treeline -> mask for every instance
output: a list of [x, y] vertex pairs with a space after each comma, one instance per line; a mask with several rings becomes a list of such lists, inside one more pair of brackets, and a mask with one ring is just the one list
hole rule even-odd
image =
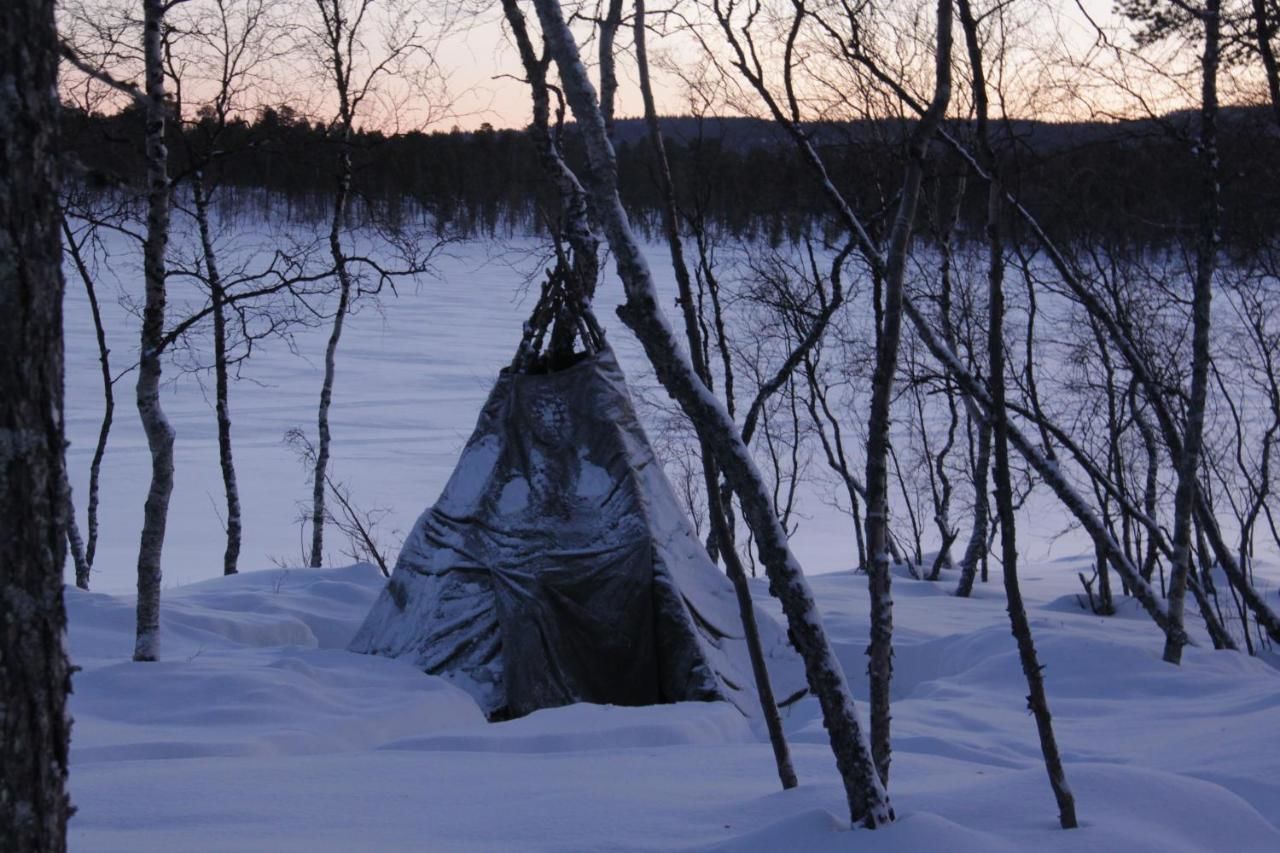
[[[1174, 243], [1196, 226], [1185, 214], [1195, 209], [1194, 115], [1177, 114], [1150, 121], [1060, 124], [1016, 120], [992, 129], [1008, 187], [1040, 213], [1041, 224], [1057, 239], [1144, 247]], [[355, 190], [362, 204], [393, 224], [407, 216], [428, 216], [457, 235], [474, 236], [540, 229], [554, 208], [529, 131], [486, 127], [473, 131], [385, 133], [359, 129], [352, 140]], [[830, 216], [828, 204], [795, 149], [772, 125], [754, 118], [664, 118], [668, 157], [684, 215], [727, 235], [779, 243], [795, 239]], [[216, 155], [205, 171], [223, 190], [217, 199], [226, 214], [265, 204], [291, 218], [316, 221], [329, 215], [336, 136], [330, 128], [283, 107], [262, 109], [252, 119], [238, 118], [219, 130]], [[1223, 241], [1227, 247], [1248, 253], [1280, 230], [1280, 208], [1272, 188], [1280, 185], [1280, 137], [1268, 130], [1269, 117], [1263, 109], [1224, 110], [1219, 152], [1233, 168], [1223, 173]], [[909, 122], [863, 122], [809, 127], [831, 175], [870, 223], [885, 222], [901, 178]], [[144, 186], [143, 117], [137, 107], [106, 115], [68, 108], [63, 110], [63, 139], [93, 181]], [[653, 154], [639, 119], [621, 119], [615, 128], [620, 190], [634, 218], [646, 229], [657, 230], [662, 197], [653, 173]], [[962, 182], [967, 165], [937, 141], [917, 227], [927, 236], [937, 208], [951, 206], [958, 187], [963, 194], [957, 234], [978, 238], [986, 222], [986, 194], [975, 181]], [[207, 153], [213, 118], [169, 124], [175, 176], [191, 168], [191, 152]], [[580, 145], [570, 125], [564, 145], [570, 163], [581, 163]], [[967, 122], [953, 120], [947, 131], [963, 141], [973, 132]]]

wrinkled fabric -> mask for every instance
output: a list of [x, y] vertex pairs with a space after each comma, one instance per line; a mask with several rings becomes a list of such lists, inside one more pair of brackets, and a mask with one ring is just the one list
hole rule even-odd
[[[706, 556], [635, 415], [620, 367], [608, 349], [552, 375], [501, 374], [450, 480], [434, 506], [424, 512], [405, 543], [390, 581], [350, 645], [353, 651], [407, 658], [428, 673], [444, 676], [470, 692], [490, 716], [513, 716], [579, 701], [626, 705], [729, 699], [747, 714], [758, 714], [751, 670], [732, 586]], [[782, 698], [803, 690], [803, 672], [777, 624], [765, 614], [757, 614], [777, 691]]]

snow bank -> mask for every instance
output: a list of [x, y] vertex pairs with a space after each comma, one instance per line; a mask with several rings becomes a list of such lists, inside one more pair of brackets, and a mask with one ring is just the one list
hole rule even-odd
[[[71, 824], [72, 849], [87, 851], [551, 851], [836, 851], [986, 853], [1109, 851], [1273, 853], [1280, 848], [1280, 750], [1274, 735], [1280, 712], [1280, 669], [1266, 661], [1197, 647], [1179, 669], [1159, 662], [1160, 634], [1139, 620], [1100, 618], [1061, 606], [1065, 590], [1031, 567], [1026, 588], [1066, 768], [1084, 826], [1073, 832], [1058, 830], [1001, 598], [988, 585], [972, 600], [954, 599], [947, 586], [897, 578], [895, 616], [899, 626], [892, 793], [900, 820], [883, 831], [848, 830], [842, 792], [813, 699], [784, 710], [801, 787], [780, 791], [765, 736], [727, 703], [695, 703], [639, 708], [573, 705], [490, 726], [467, 694], [404, 663], [342, 651], [384, 581], [370, 566], [341, 569], [258, 572], [167, 590], [162, 630], [167, 660], [157, 664], [131, 663], [132, 600], [68, 590], [75, 691], [71, 794], [79, 810]], [[863, 577], [843, 574], [813, 578], [815, 592], [857, 697], [865, 697], [866, 590]], [[761, 607], [775, 607], [760, 584], [754, 589]]]
[[358, 613], [380, 589], [383, 581], [372, 566], [363, 565], [337, 570], [284, 570], [250, 573], [168, 591], [162, 612], [162, 662], [142, 665], [129, 660], [133, 602], [107, 595], [67, 589], [72, 657], [81, 670], [74, 678], [72, 760], [78, 765], [107, 761], [304, 754], [371, 748], [390, 738], [484, 721], [471, 699], [453, 687], [390, 660], [368, 661], [340, 650], [358, 624]]

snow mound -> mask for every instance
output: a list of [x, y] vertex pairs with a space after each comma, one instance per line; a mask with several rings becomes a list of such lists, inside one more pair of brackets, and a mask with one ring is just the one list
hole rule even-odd
[[[768, 853], [781, 850], [802, 850], [811, 853], [857, 850], [875, 853], [915, 853], [933, 850], [951, 853], [1020, 853], [1033, 849], [1041, 853], [1076, 853], [1080, 851], [1125, 851], [1129, 853], [1195, 853], [1199, 851], [1232, 851], [1236, 853], [1270, 853], [1280, 848], [1280, 831], [1245, 801], [1218, 786], [1169, 774], [1107, 765], [1074, 765], [1070, 772], [1079, 812], [1086, 816], [1077, 830], [1061, 831], [1050, 811], [1030, 812], [1020, 807], [1030, 786], [1044, 787], [1043, 771], [1034, 770], [979, 777], [965, 793], [933, 800], [933, 807], [946, 810], [948, 818], [933, 811], [901, 813], [894, 824], [873, 832], [858, 829], [854, 841], [849, 834], [849, 821], [820, 808], [788, 815], [721, 842], [687, 848], [710, 853]], [[1197, 808], [1170, 808], [1173, 803], [1197, 803]]]
[[130, 661], [133, 603], [109, 595], [67, 590], [71, 656], [81, 670], [74, 676], [71, 709], [76, 721], [72, 747], [73, 763], [132, 760], [319, 753], [370, 748], [391, 738], [484, 721], [471, 699], [446, 683], [391, 660], [371, 660], [341, 650], [382, 582], [373, 567], [355, 566], [346, 569], [255, 572], [193, 585], [168, 593], [162, 613], [163, 662], [141, 664]]

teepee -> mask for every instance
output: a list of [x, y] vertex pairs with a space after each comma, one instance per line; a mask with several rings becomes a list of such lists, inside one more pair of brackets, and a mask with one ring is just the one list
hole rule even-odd
[[[501, 372], [458, 464], [437, 502], [420, 517], [403, 547], [390, 580], [350, 645], [352, 651], [404, 658], [468, 691], [492, 719], [523, 715], [537, 709], [579, 702], [627, 705], [727, 700], [752, 717], [760, 712], [734, 587], [707, 557], [635, 414], [622, 372], [589, 313], [578, 309], [577, 329], [589, 351], [556, 358], [531, 358], [529, 332], [514, 366]], [[775, 691], [784, 701], [804, 693], [804, 670], [776, 621], [758, 612], [759, 632]]]

